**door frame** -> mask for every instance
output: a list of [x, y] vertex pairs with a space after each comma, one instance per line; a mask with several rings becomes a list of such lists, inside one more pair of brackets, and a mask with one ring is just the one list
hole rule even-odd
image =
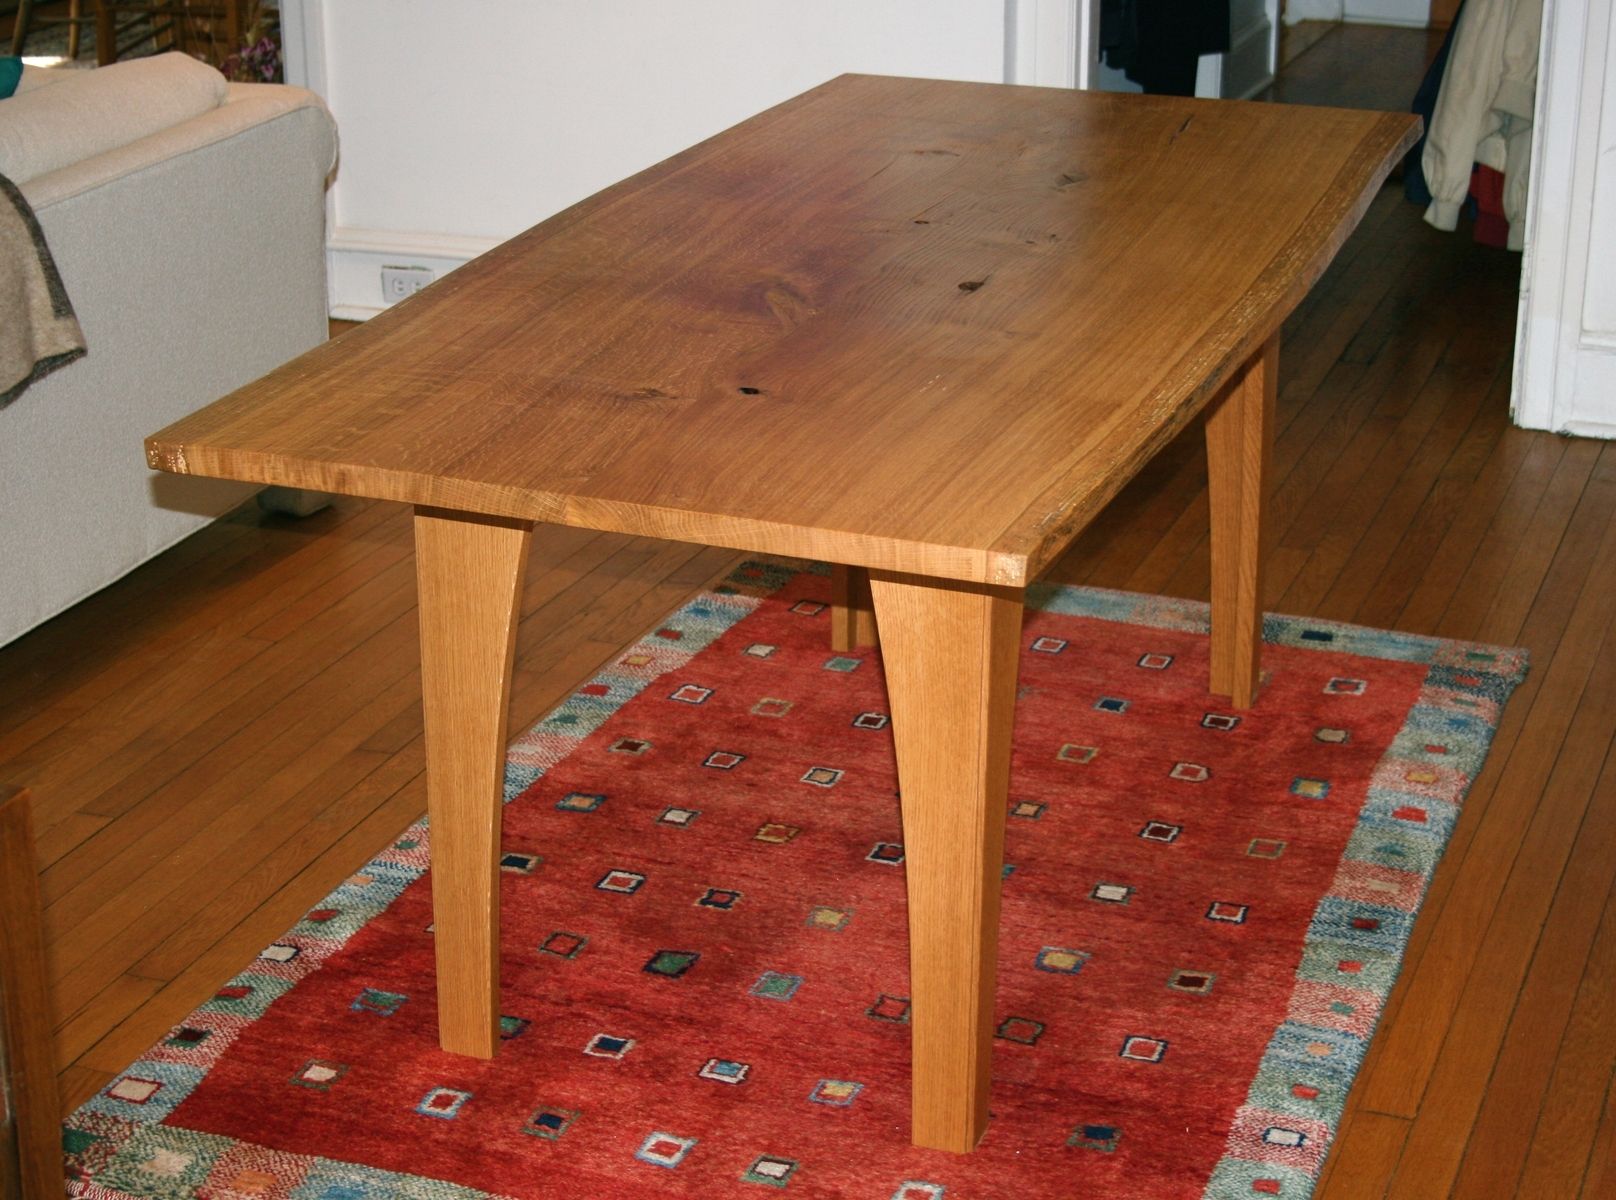
[[1616, 89], [1605, 82], [1606, 68], [1616, 54], [1616, 24], [1608, 4], [1582, 0], [1546, 0], [1536, 103], [1511, 409], [1516, 423], [1522, 427], [1606, 438], [1616, 437], [1616, 395], [1609, 395], [1608, 380], [1616, 379], [1616, 334], [1590, 305], [1596, 280], [1589, 263], [1596, 249], [1595, 209], [1602, 198], [1607, 210], [1616, 203], [1616, 184], [1608, 164], [1601, 164], [1601, 141], [1616, 135]]
[[1005, 83], [1089, 89], [1096, 83], [1100, 51], [1099, 38], [1100, 0], [1005, 0]]

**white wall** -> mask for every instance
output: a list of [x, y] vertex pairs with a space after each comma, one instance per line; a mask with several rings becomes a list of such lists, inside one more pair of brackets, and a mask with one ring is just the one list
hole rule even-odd
[[338, 314], [362, 316], [380, 306], [380, 265], [416, 263], [442, 271], [603, 187], [781, 100], [845, 71], [996, 81], [1076, 83], [1073, 56], [1088, 10], [1080, 0], [456, 0], [282, 0], [290, 66], [327, 99], [340, 125], [341, 162], [331, 201], [333, 307]]

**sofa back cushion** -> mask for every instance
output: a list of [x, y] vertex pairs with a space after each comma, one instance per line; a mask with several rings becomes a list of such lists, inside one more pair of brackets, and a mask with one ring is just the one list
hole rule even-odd
[[158, 56], [131, 60], [96, 69], [63, 72], [65, 77], [49, 86], [30, 88], [6, 100], [0, 116], [0, 172], [17, 184], [148, 136], [221, 106], [229, 88], [219, 71], [178, 52]]

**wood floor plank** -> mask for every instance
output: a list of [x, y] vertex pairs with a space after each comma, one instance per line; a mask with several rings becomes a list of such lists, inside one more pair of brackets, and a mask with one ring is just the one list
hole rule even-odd
[[[185, 560], [192, 538], [84, 601], [74, 613], [105, 624], [105, 633], [89, 645], [66, 623], [54, 621], [0, 651], [5, 673], [37, 676], [34, 698], [23, 706], [33, 715], [66, 697], [69, 708], [84, 706], [88, 695], [118, 687], [120, 678], [136, 677], [146, 664], [163, 661], [196, 633], [196, 618], [229, 620], [229, 608], [209, 608], [225, 590], [241, 601], [299, 576], [265, 568], [284, 562], [288, 551], [301, 554], [300, 567], [344, 550], [323, 535], [341, 525], [358, 534], [370, 519], [363, 504], [346, 502], [302, 520], [256, 517], [256, 507], [250, 504], [192, 536], [205, 545], [213, 545], [218, 529], [236, 535], [193, 563]], [[92, 685], [88, 694], [69, 695], [87, 684]], [[169, 553], [180, 557], [178, 567], [168, 562]], [[172, 583], [182, 577], [185, 586], [177, 589]], [[101, 654], [91, 653], [87, 646], [100, 646]], [[9, 758], [14, 747], [1, 752]]]
[[1605, 1164], [1593, 1162], [1602, 1122], [1601, 1106], [1587, 1102], [1589, 1097], [1608, 1093], [1616, 1063], [1616, 902], [1616, 896], [1606, 894], [1605, 913], [1561, 1041], [1552, 1076], [1541, 1107], [1517, 1191], [1520, 1196], [1574, 1196], [1582, 1189], [1586, 1177], [1595, 1172], [1606, 1174]]
[[[1581, 1200], [1602, 1200], [1616, 1193], [1616, 1080], [1607, 1086], [1592, 1148], [1590, 1152], [1581, 1189], [1577, 1194]], [[1580, 1102], [1589, 1103], [1589, 1096], [1578, 1096]]]
[[[1605, 638], [1541, 794], [1542, 800], [1522, 833], [1518, 825], [1510, 832], [1519, 847], [1483, 932], [1478, 930], [1477, 950], [1446, 1028], [1410, 1133], [1404, 1159], [1389, 1195], [1410, 1198], [1449, 1194], [1527, 969], [1588, 806], [1616, 726], [1616, 625], [1607, 616]], [[1616, 525], [1612, 525], [1601, 560], [1596, 563], [1590, 587], [1616, 587]], [[1412, 1028], [1413, 1007], [1407, 1000], [1400, 1013], [1400, 1029]], [[1378, 1070], [1369, 1082], [1385, 1095], [1390, 1074]], [[1445, 923], [1460, 911], [1451, 901], [1441, 914]], [[1404, 1086], [1419, 1078], [1417, 1071], [1409, 1071]], [[1502, 850], [1489, 858], [1501, 866]], [[1429, 949], [1420, 967], [1431, 961]], [[1488, 816], [1502, 812], [1496, 804]]]
[[177, 977], [202, 951], [219, 940], [252, 911], [254, 901], [279, 880], [351, 830], [424, 769], [418, 743], [409, 743], [398, 753], [384, 757], [361, 746], [344, 757], [304, 788], [289, 806], [265, 815], [225, 848], [234, 867], [229, 878], [207, 869], [191, 873], [184, 885], [187, 906], [199, 904], [200, 912], [176, 927], [172, 914], [151, 922], [150, 930], [133, 926], [121, 936], [152, 947], [134, 961], [129, 970], [140, 977], [167, 982]]
[[1476, 552], [1466, 570], [1463, 582], [1433, 630], [1439, 636], [1468, 640], [1514, 643], [1526, 611], [1579, 503], [1601, 452], [1598, 443], [1581, 440], [1568, 444], [1538, 504], [1523, 521], [1519, 513], [1509, 513], [1511, 528], [1493, 531]]
[[105, 1029], [125, 1020], [161, 989], [161, 982], [120, 973], [91, 997], [70, 1017], [57, 1027], [54, 1047], [57, 1061], [73, 1063], [101, 1036]]
[[58, 1087], [63, 1113], [70, 1113], [90, 1099], [117, 1077], [113, 1072], [100, 1070], [81, 1065], [71, 1065], [58, 1074]]
[[108, 657], [99, 673], [15, 733], [0, 751], [16, 770], [28, 772], [36, 763], [56, 760], [60, 745], [84, 747], [93, 742], [106, 756], [114, 752], [119, 731], [107, 718], [108, 713], [137, 714], [156, 720], [168, 708], [183, 707], [207, 682], [193, 660], [210, 645], [239, 648], [243, 661], [261, 651], [265, 642], [252, 631], [258, 622], [321, 581], [331, 568], [357, 559], [362, 573], [349, 575], [342, 595], [353, 590], [353, 581], [373, 575], [375, 565], [367, 551], [366, 531], [375, 518], [370, 510], [354, 512], [351, 523], [354, 540], [309, 536], [276, 571], [245, 574], [222, 588], [217, 622], [203, 634], [195, 625], [147, 640], [131, 653]]
[[[1312, 394], [1348, 347], [1365, 321], [1397, 286], [1397, 273], [1389, 264], [1406, 255], [1421, 239], [1430, 242], [1423, 231], [1395, 217], [1405, 215], [1394, 189], [1385, 189], [1378, 195], [1372, 207], [1368, 235], [1355, 240], [1363, 249], [1345, 264], [1340, 276], [1341, 290], [1333, 297], [1321, 295], [1315, 314], [1306, 314], [1308, 327], [1294, 331], [1298, 336], [1282, 338], [1282, 345], [1297, 345], [1301, 348], [1282, 361], [1282, 373], [1289, 386], [1305, 394]], [[1385, 219], [1384, 226], [1374, 221], [1375, 216]], [[1385, 230], [1381, 238], [1373, 238], [1373, 233]]]
[[[234, 564], [264, 544], [267, 535], [262, 525], [241, 508], [195, 532], [155, 558], [72, 608], [72, 619], [47, 621], [24, 637], [6, 645], [2, 652], [9, 670], [20, 676], [36, 671], [49, 696], [74, 681], [70, 665], [93, 657], [84, 646], [79, 621], [88, 614], [104, 615], [113, 611], [133, 611], [136, 616], [166, 608], [159, 598], [179, 580], [189, 584], [210, 574], [229, 574]], [[18, 715], [31, 715], [37, 707], [24, 703], [8, 706], [4, 728], [10, 728]], [[151, 603], [141, 604], [142, 598], [150, 598]]]
[[321, 572], [301, 570], [297, 588], [282, 586], [260, 603], [243, 609], [240, 622], [247, 636], [263, 642], [277, 642], [302, 630], [311, 622], [317, 621], [364, 582], [412, 554], [410, 528], [402, 506], [379, 503], [372, 505], [377, 522], [355, 540], [352, 553], [337, 559], [327, 559]]
[[1376, 1200], [1384, 1196], [1402, 1155], [1409, 1128], [1408, 1120], [1367, 1111], [1357, 1111], [1352, 1114], [1331, 1152], [1324, 1174], [1316, 1191], [1317, 1200]]
[[[118, 699], [98, 706], [94, 713], [67, 722], [11, 762], [21, 778], [33, 780], [43, 797], [41, 831], [47, 831], [58, 821], [86, 813], [86, 799], [98, 795], [106, 784], [96, 784], [94, 772], [64, 771], [60, 767], [71, 761], [107, 764], [102, 771], [115, 772], [153, 727], [177, 714], [193, 715], [212, 693], [239, 678], [270, 645], [241, 637], [223, 637], [211, 630], [189, 642], [183, 664], [170, 663], [168, 670], [153, 670], [143, 682], [123, 690]], [[111, 819], [115, 813], [90, 809], [89, 814]], [[72, 757], [62, 751], [72, 748]]]
[[[1568, 1066], [1561, 1048], [1580, 985], [1592, 970], [1588, 960], [1616, 884], [1616, 858], [1608, 849], [1616, 843], [1616, 757], [1608, 753], [1568, 864], [1555, 889], [1554, 899], [1492, 1073], [1510, 1081], [1510, 1089], [1485, 1092], [1453, 1191], [1459, 1196], [1481, 1194], [1487, 1187], [1515, 1186], [1534, 1143], [1537, 1123], [1529, 1116], [1548, 1109], [1564, 1086], [1551, 1089], [1551, 1075]], [[1591, 1046], [1585, 1042], [1570, 1043], [1571, 1056], [1586, 1055]], [[1569, 1144], [1560, 1136], [1560, 1148], [1569, 1155]], [[1573, 1089], [1567, 1094], [1585, 1096], [1586, 1090]]]
[[[1387, 455], [1409, 455], [1441, 412], [1445, 392], [1431, 383], [1447, 345], [1444, 328], [1438, 327], [1424, 343], [1410, 349], [1414, 359], [1406, 368], [1390, 374], [1372, 412], [1343, 443], [1333, 445], [1327, 468], [1310, 479], [1301, 479], [1300, 499], [1291, 499], [1288, 490], [1276, 502], [1275, 522], [1278, 545], [1306, 550], [1311, 564], [1321, 543], [1328, 545], [1332, 538], [1348, 537], [1374, 514], [1380, 493], [1374, 487], [1376, 471]], [[1297, 603], [1314, 599], [1323, 588], [1308, 585], [1305, 570], [1289, 582], [1276, 604], [1285, 611], [1308, 611]], [[1369, 367], [1356, 391], [1372, 393]], [[1313, 515], [1321, 509], [1332, 512], [1334, 520], [1320, 524]], [[1285, 524], [1287, 511], [1295, 515]]]
[[[1411, 488], [1424, 489], [1414, 500], [1416, 507], [1429, 487], [1428, 479], [1444, 465], [1454, 445], [1469, 426], [1495, 369], [1466, 372], [1438, 363], [1413, 405], [1346, 491], [1327, 498], [1336, 516], [1330, 527], [1312, 547], [1305, 565], [1278, 601], [1279, 609], [1342, 619], [1357, 605], [1352, 590], [1340, 599], [1336, 586], [1349, 562], [1374, 533], [1389, 503], [1395, 502], [1398, 484], [1408, 478]], [[1391, 522], [1405, 521], [1409, 503], [1388, 515]]]
[[[292, 695], [308, 685], [309, 663], [320, 657], [331, 663], [365, 640], [376, 627], [413, 608], [412, 562], [403, 560], [376, 574], [316, 621], [305, 626], [296, 637], [269, 644], [251, 662], [251, 668], [237, 672], [181, 707], [163, 707], [149, 726], [125, 731], [128, 741], [115, 753], [72, 754], [36, 773], [41, 791], [53, 800], [59, 791], [70, 794], [78, 812], [116, 818], [141, 803], [199, 760], [225, 746], [240, 751], [273, 732], [265, 713], [278, 705], [284, 718]], [[62, 864], [59, 874], [86, 870], [83, 857]], [[54, 853], [47, 837], [44, 850]]]
[[400, 559], [378, 571], [341, 601], [288, 637], [271, 643], [247, 670], [208, 692], [199, 702], [170, 714], [140, 738], [133, 752], [66, 780], [82, 798], [79, 811], [118, 816], [206, 756], [228, 745], [240, 751], [258, 743], [272, 730], [265, 716], [278, 706], [282, 719], [296, 702], [291, 698], [308, 689], [311, 662], [322, 660], [328, 666], [356, 650], [378, 631], [413, 609], [412, 560]]
[[[264, 807], [277, 807], [369, 736], [362, 723], [373, 695], [392, 686], [413, 667], [414, 612], [407, 611], [267, 712], [243, 734], [178, 775], [152, 798], [168, 818], [138, 837], [106, 848], [107, 860], [95, 869], [48, 867], [41, 878], [46, 890], [45, 922], [55, 948], [54, 969], [66, 973], [80, 966], [91, 952], [116, 937], [129, 918], [130, 897], [144, 904], [174, 888], [195, 865], [207, 863], [211, 846], [197, 832], [231, 833], [241, 821], [252, 821]], [[121, 891], [124, 904], [108, 903], [108, 897]], [[231, 804], [220, 805], [220, 796], [237, 797]], [[346, 722], [360, 721], [358, 730]]]
[[1337, 550], [1335, 573], [1314, 611], [1330, 619], [1357, 621], [1361, 605], [1420, 514], [1435, 522], [1453, 509], [1456, 499], [1448, 500], [1441, 486], [1451, 473], [1463, 479], [1474, 474], [1476, 459], [1487, 451], [1499, 435], [1501, 423], [1479, 420], [1480, 412], [1490, 403], [1497, 409], [1508, 402], [1508, 373], [1495, 363], [1490, 388], [1481, 382], [1482, 371], [1459, 385], [1452, 404], [1447, 405], [1397, 477], [1387, 481], [1380, 507], [1349, 550]]
[[147, 1003], [114, 1026], [78, 1058], [77, 1065], [112, 1073], [121, 1071], [179, 1019], [212, 996], [222, 984], [249, 965], [257, 953], [292, 926], [310, 906], [350, 875], [425, 810], [424, 776], [417, 776], [349, 833], [332, 844], [271, 895], [244, 920], [192, 962], [183, 973], [161, 987]]
[[[242, 880], [267, 858], [275, 862], [305, 858], [311, 849], [301, 839], [307, 832], [323, 832], [316, 822], [336, 797], [363, 797], [362, 784], [382, 765], [382, 755], [355, 750], [339, 758], [279, 805], [269, 790], [264, 809], [231, 807], [199, 831], [196, 840], [172, 852], [125, 886], [123, 895], [139, 904], [104, 905], [90, 910], [75, 931], [84, 930], [78, 938], [59, 940], [65, 951], [56, 965], [56, 991], [64, 1003], [93, 994], [95, 981], [116, 970], [163, 981], [179, 971], [170, 957], [157, 955], [178, 934], [181, 947], [205, 935], [233, 909], [232, 888], [250, 892]], [[222, 875], [209, 861], [187, 851], [198, 842], [233, 863], [230, 875]], [[288, 838], [287, 829], [296, 830], [299, 836]]]
[[[1532, 458], [1534, 451], [1554, 449], [1545, 443], [1511, 435], [1507, 419], [1501, 410], [1484, 411], [1467, 450], [1485, 444], [1486, 456], [1472, 475], [1464, 469], [1470, 455], [1461, 450], [1462, 458], [1435, 483], [1432, 496], [1409, 525], [1355, 613], [1354, 621], [1374, 627], [1422, 631], [1428, 624], [1414, 602], [1427, 587], [1442, 596], [1435, 611], [1440, 612], [1497, 508]], [[1435, 612], [1427, 620], [1434, 624]]]
[[[1402, 975], [1384, 1013], [1391, 1024], [1407, 997], [1413, 995], [1422, 1014], [1438, 1003], [1451, 1012], [1452, 997], [1463, 979], [1455, 962], [1469, 963], [1474, 953], [1474, 936], [1460, 938], [1449, 946], [1455, 961], [1441, 960], [1433, 969], [1450, 985], [1429, 996], [1421, 965], [1425, 950], [1443, 923], [1442, 913], [1452, 890], [1463, 881], [1467, 890], [1464, 928], [1473, 929], [1486, 920], [1473, 906], [1494, 903], [1502, 878], [1498, 865], [1484, 856], [1512, 853], [1512, 832], [1525, 823], [1518, 806], [1534, 801], [1569, 719], [1564, 695], [1559, 706], [1540, 712], [1536, 701], [1574, 616], [1579, 618], [1568, 676], [1553, 676], [1562, 690], [1575, 684], [1578, 655], [1593, 653], [1587, 641], [1601, 616], [1597, 604], [1583, 604], [1587, 568], [1610, 522], [1612, 497], [1607, 488], [1584, 489], [1565, 529], [1555, 532], [1560, 544], [1553, 563], [1559, 565], [1552, 586], [1537, 588], [1537, 600], [1515, 640], [1529, 648], [1534, 666], [1504, 712], [1482, 774], [1473, 783], [1441, 865], [1432, 881], [1406, 953]], [[1505, 774], [1523, 733], [1541, 744], [1532, 751], [1536, 766]], [[1393, 1057], [1402, 1052], [1398, 1039], [1376, 1038], [1364, 1069], [1364, 1078], [1376, 1078], [1384, 1047], [1394, 1045]], [[1512, 781], [1507, 796], [1516, 807], [1494, 821], [1488, 815], [1501, 779]], [[1501, 829], [1503, 841], [1492, 843], [1476, 861], [1468, 856], [1478, 830]], [[1515, 536], [1524, 536], [1532, 515], [1542, 506], [1538, 493], [1531, 491], [1522, 494], [1523, 517]], [[1489, 571], [1495, 564], [1485, 561], [1474, 565]], [[1459, 588], [1470, 586], [1468, 573]]]
[[[1616, 587], [1616, 528], [1607, 519], [1604, 539], [1552, 660], [1534, 667], [1535, 695], [1513, 699], [1506, 720], [1527, 731], [1511, 745], [1494, 752], [1471, 794], [1486, 789], [1489, 799], [1478, 827], [1468, 799], [1461, 825], [1470, 824], [1471, 840], [1457, 859], [1452, 848], [1438, 873], [1454, 880], [1452, 895], [1422, 923], [1427, 931], [1421, 954], [1405, 965], [1394, 1019], [1379, 1034], [1375, 1062], [1368, 1065], [1358, 1088], [1362, 1104], [1372, 1110], [1405, 1117], [1417, 1115], [1455, 1010], [1501, 896], [1504, 881], [1523, 850], [1522, 830], [1539, 829], [1545, 863], [1561, 850], [1565, 814], [1539, 802], [1581, 704], [1594, 662], [1612, 619], [1607, 589]], [[1522, 882], [1527, 906], [1547, 901], [1541, 879]], [[1586, 803], [1586, 788], [1580, 800], [1568, 792], [1568, 802], [1577, 805], [1577, 821]], [[1604, 730], [1584, 726], [1584, 739], [1593, 744]], [[1459, 876], [1459, 868], [1474, 861], [1482, 867]]]

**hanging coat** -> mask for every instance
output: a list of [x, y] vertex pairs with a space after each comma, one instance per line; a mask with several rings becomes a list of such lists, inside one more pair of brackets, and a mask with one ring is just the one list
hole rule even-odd
[[1122, 71], [1148, 93], [1193, 96], [1198, 57], [1203, 54], [1228, 52], [1231, 38], [1231, 10], [1229, 0], [1101, 0], [1101, 41], [1106, 63]]
[[1473, 164], [1479, 163], [1504, 173], [1503, 209], [1510, 224], [1509, 247], [1522, 249], [1542, 14], [1542, 0], [1468, 0], [1456, 24], [1451, 52], [1429, 128], [1422, 163], [1432, 199], [1424, 218], [1437, 229], [1452, 230], [1469, 191]]

